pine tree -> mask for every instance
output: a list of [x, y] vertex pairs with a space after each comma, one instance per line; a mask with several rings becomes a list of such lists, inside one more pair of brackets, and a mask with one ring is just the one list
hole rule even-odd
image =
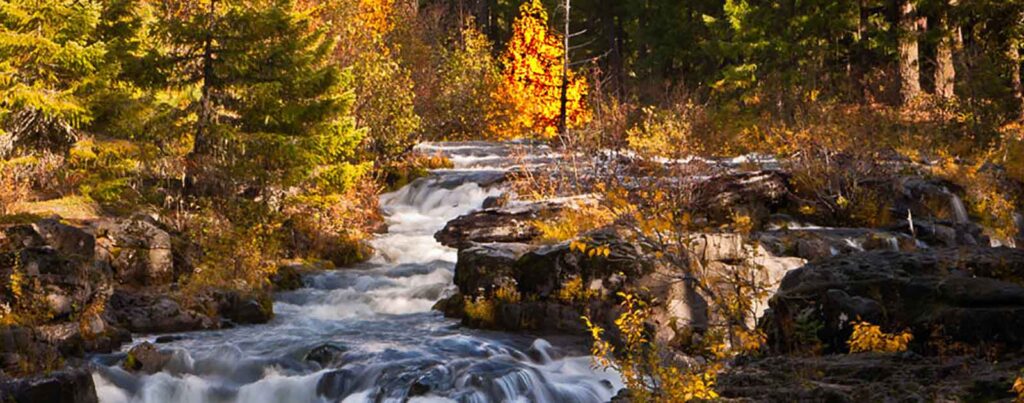
[[[351, 95], [346, 89], [341, 70], [329, 63], [334, 44], [326, 38], [324, 29], [314, 27], [309, 13], [297, 11], [292, 0], [241, 1], [237, 0], [210, 0], [203, 2], [168, 3], [162, 14], [175, 17], [164, 20], [159, 35], [171, 52], [152, 56], [164, 70], [168, 86], [198, 93], [179, 114], [194, 135], [193, 163], [217, 166], [225, 169], [244, 184], [266, 190], [268, 186], [290, 186], [307, 179], [319, 165], [343, 167], [357, 159], [353, 149], [362, 140], [363, 132], [356, 130], [351, 118]], [[329, 181], [339, 185], [350, 181], [342, 177]]]
[[75, 140], [77, 130], [92, 119], [88, 96], [91, 89], [105, 73], [103, 61], [107, 46], [95, 36], [102, 8], [98, 0], [11, 0], [0, 2], [0, 158], [20, 150], [66, 148]]
[[[548, 30], [548, 14], [540, 0], [532, 0], [520, 6], [520, 14], [513, 26], [513, 34], [503, 59], [502, 81], [494, 95], [496, 101], [508, 103], [510, 116], [495, 117], [495, 131], [499, 136], [509, 138], [525, 134], [548, 138], [554, 137], [558, 131], [560, 112], [561, 85], [563, 74], [563, 45], [559, 36]], [[590, 118], [583, 104], [587, 91], [586, 81], [568, 69], [568, 82], [566, 94], [566, 123], [568, 127], [578, 127]]]

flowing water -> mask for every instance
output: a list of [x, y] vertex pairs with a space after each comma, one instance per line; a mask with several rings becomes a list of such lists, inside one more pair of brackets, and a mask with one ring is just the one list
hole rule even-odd
[[[378, 252], [368, 264], [306, 276], [304, 289], [276, 294], [274, 308], [276, 315], [270, 323], [213, 331], [187, 333], [177, 340], [157, 346], [174, 354], [164, 371], [151, 375], [128, 374], [117, 366], [120, 355], [97, 356], [94, 377], [101, 402], [351, 402], [374, 401], [539, 402], [607, 402], [621, 386], [616, 373], [593, 369], [590, 357], [578, 355], [583, 339], [564, 340], [559, 347], [533, 337], [467, 329], [431, 310], [433, 303], [455, 290], [452, 281], [456, 252], [435, 242], [432, 235], [449, 220], [480, 207], [485, 198], [501, 193], [492, 185], [511, 165], [542, 164], [552, 157], [544, 147], [469, 142], [424, 144], [420, 150], [448, 155], [456, 165], [455, 169], [440, 170], [380, 199], [390, 230], [371, 241]], [[305, 358], [316, 348], [326, 366]], [[527, 148], [525, 155], [512, 149]]]

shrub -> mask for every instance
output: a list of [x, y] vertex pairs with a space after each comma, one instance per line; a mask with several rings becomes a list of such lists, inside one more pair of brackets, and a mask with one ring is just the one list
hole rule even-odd
[[521, 295], [514, 282], [507, 282], [500, 285], [494, 292], [494, 298], [503, 303], [519, 303], [521, 300]]
[[621, 351], [616, 351], [615, 347], [603, 337], [604, 329], [596, 325], [587, 317], [583, 319], [594, 341], [591, 351], [597, 364], [606, 368], [612, 368], [618, 371], [627, 387], [633, 394], [634, 402], [681, 402], [686, 401], [716, 399], [719, 395], [713, 390], [720, 365], [714, 363], [685, 369], [667, 364], [661, 357], [655, 344], [647, 338], [646, 323], [651, 314], [650, 309], [646, 302], [631, 294], [620, 293], [622, 313], [615, 321], [616, 328], [621, 335], [622, 341]]
[[577, 276], [576, 276], [563, 283], [557, 294], [557, 299], [564, 303], [571, 304], [583, 303], [597, 296], [597, 291], [587, 288], [582, 278]]
[[882, 352], [889, 353], [906, 351], [909, 343], [914, 337], [908, 330], [898, 334], [892, 334], [883, 332], [879, 326], [863, 321], [853, 322], [854, 330], [848, 343], [851, 353], [866, 352]]
[[465, 297], [464, 311], [467, 318], [484, 327], [493, 326], [495, 323], [495, 314], [496, 308], [494, 300], [482, 297], [471, 298]]
[[532, 221], [532, 225], [541, 232], [537, 242], [546, 243], [558, 243], [574, 238], [580, 234], [610, 224], [614, 218], [612, 212], [600, 206], [585, 204], [567, 208], [562, 211], [553, 219], [540, 219]]

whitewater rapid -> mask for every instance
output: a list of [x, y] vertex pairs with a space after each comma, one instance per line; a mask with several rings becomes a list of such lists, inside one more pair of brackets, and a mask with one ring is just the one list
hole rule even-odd
[[[125, 353], [95, 356], [94, 380], [101, 403], [247, 402], [607, 402], [622, 385], [616, 373], [592, 368], [592, 360], [579, 352], [583, 340], [575, 339], [558, 346], [534, 337], [468, 329], [430, 309], [435, 302], [455, 291], [452, 281], [457, 252], [436, 242], [432, 235], [450, 220], [479, 208], [486, 198], [502, 193], [493, 183], [510, 167], [546, 163], [552, 154], [543, 146], [466, 142], [423, 144], [420, 151], [447, 155], [455, 164], [454, 169], [439, 170], [379, 199], [389, 230], [371, 241], [377, 253], [368, 263], [355, 267], [307, 275], [304, 288], [275, 295], [275, 317], [270, 323], [214, 331], [192, 332], [157, 347], [174, 355], [163, 371], [151, 375], [128, 373], [118, 366]], [[326, 365], [305, 359], [313, 349], [328, 353]], [[155, 340], [158, 335], [137, 336], [135, 343]]]

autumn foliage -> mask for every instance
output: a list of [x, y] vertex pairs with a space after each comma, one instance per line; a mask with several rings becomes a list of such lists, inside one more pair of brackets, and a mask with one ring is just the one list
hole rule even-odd
[[[496, 101], [506, 104], [509, 108], [496, 111], [494, 132], [501, 138], [510, 138], [531, 135], [551, 139], [557, 132], [560, 115], [563, 66], [563, 47], [560, 36], [548, 30], [548, 14], [540, 0], [532, 0], [520, 6], [520, 12], [514, 23], [512, 36], [502, 60], [503, 70], [499, 87], [493, 96]], [[589, 112], [583, 105], [588, 89], [585, 79], [567, 69], [568, 82], [566, 110], [566, 126], [577, 127], [589, 120]]]

